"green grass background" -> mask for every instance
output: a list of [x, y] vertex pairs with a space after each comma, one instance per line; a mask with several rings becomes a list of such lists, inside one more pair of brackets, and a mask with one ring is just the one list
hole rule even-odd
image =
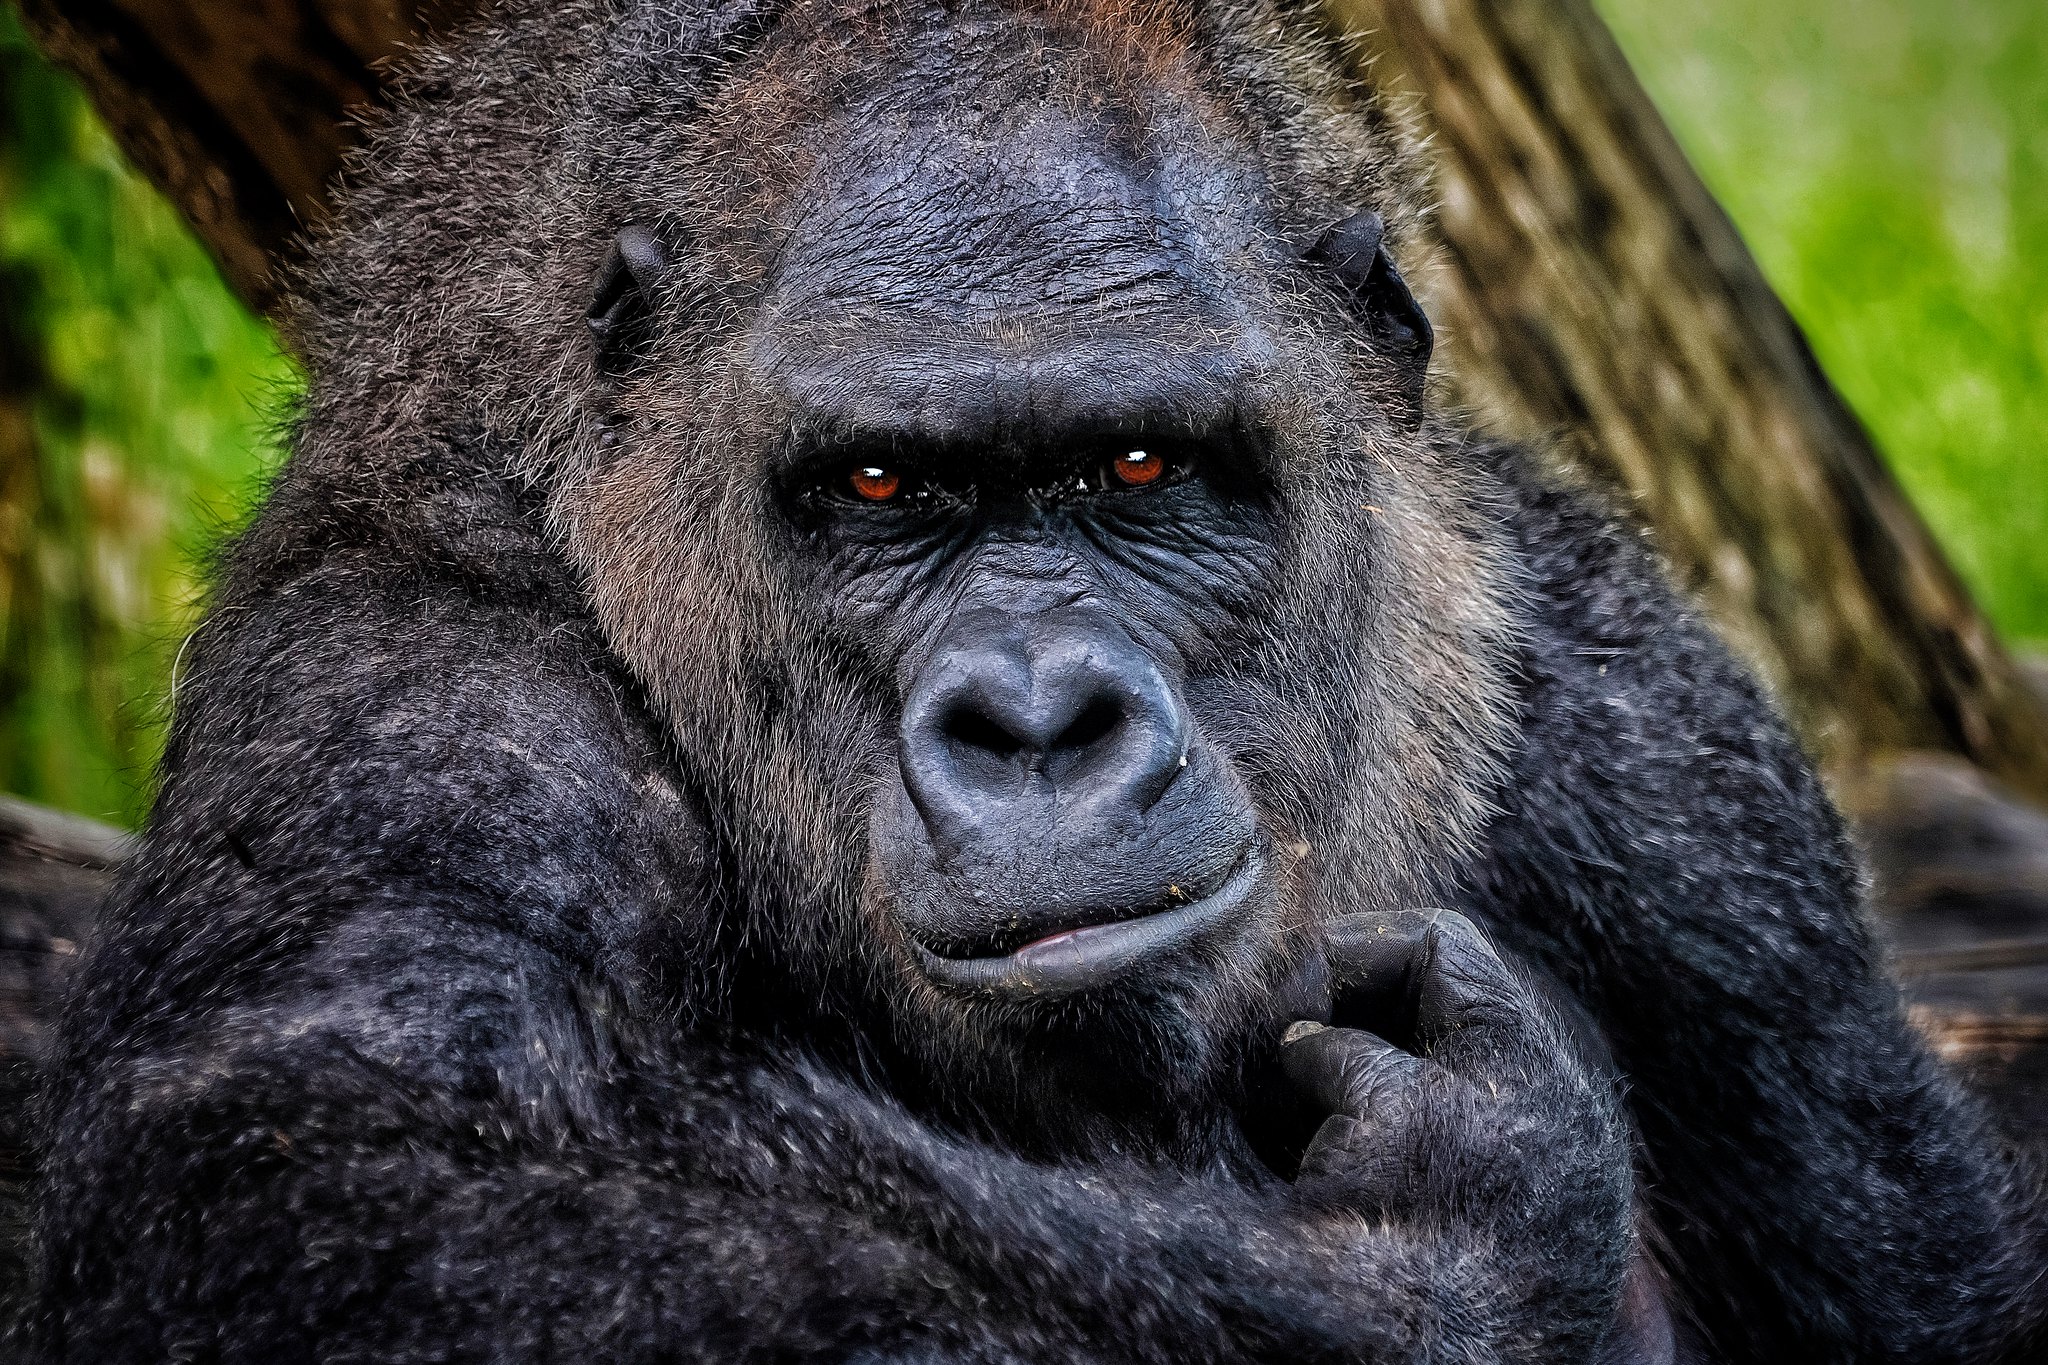
[[[2015, 639], [2048, 642], [2048, 467], [2039, 450], [2048, 428], [2048, 2], [2036, 0], [1596, 0], [1658, 103], [1994, 619]], [[27, 405], [35, 454], [0, 470], [0, 789], [131, 824], [144, 810], [178, 645], [193, 619], [206, 549], [245, 515], [277, 453], [274, 431], [295, 379], [266, 328], [239, 309], [174, 214], [125, 165], [71, 86], [34, 57], [10, 9], [0, 11], [0, 328], [0, 399]]]

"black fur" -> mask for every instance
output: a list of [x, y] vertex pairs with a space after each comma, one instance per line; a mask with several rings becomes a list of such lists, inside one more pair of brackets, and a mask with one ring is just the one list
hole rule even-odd
[[[79, 974], [55, 1067], [31, 1348], [47, 1360], [1253, 1360], [2020, 1359], [2041, 1343], [2044, 1248], [2033, 1194], [1907, 1027], [1861, 921], [1859, 876], [1835, 814], [1768, 702], [1664, 585], [1640, 540], [1516, 454], [1416, 416], [1417, 327], [1392, 262], [1416, 226], [1411, 140], [1304, 20], [1263, 3], [512, 0], [413, 74], [306, 286], [296, 325], [313, 381], [293, 456], [188, 653], [157, 811]], [[1151, 725], [1179, 736], [1186, 775], [1134, 816], [1027, 821], [989, 785], [952, 825], [916, 794], [960, 742], [995, 764], [1009, 748], [908, 716], [956, 663], [999, 721], [998, 671], [1054, 639], [1135, 700], [1110, 729], [1015, 726], [1020, 744], [1085, 748]], [[1230, 917], [1132, 965], [1011, 971], [1016, 942], [1122, 914], [1183, 867], [1149, 924], [1250, 868]], [[1138, 442], [1172, 453], [1156, 489], [1120, 492], [1098, 460]], [[1385, 224], [1361, 275], [1310, 246], [1367, 211]], [[845, 496], [849, 461], [923, 489], [879, 510]]]

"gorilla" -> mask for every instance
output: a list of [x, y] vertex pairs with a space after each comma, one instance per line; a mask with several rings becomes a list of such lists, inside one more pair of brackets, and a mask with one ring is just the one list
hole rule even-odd
[[233, 554], [183, 665], [157, 807], [75, 981], [51, 1074], [29, 1350], [45, 1361], [1931, 1361], [2039, 1358], [2048, 1244], [2031, 1180], [1909, 1029], [1863, 918], [1859, 869], [1823, 789], [1764, 694], [1662, 580], [1652, 551], [1590, 492], [1437, 413], [1425, 382], [1431, 331], [1407, 286], [1424, 223], [1420, 141], [1297, 0], [506, 0], [411, 68], [316, 251], [289, 324], [310, 376], [287, 467]]

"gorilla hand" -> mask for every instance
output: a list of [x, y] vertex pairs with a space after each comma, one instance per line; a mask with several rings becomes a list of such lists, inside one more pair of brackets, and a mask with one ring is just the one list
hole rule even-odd
[[1355, 915], [1330, 924], [1324, 933], [1337, 1026], [1297, 1022], [1282, 1041], [1282, 1064], [1289, 1077], [1329, 1113], [1305, 1153], [1293, 1190], [1313, 1218], [1339, 1227], [1366, 1218], [1395, 1225], [1426, 1225], [1482, 1257], [1506, 1259], [1499, 1283], [1521, 1287], [1515, 1312], [1556, 1313], [1560, 1332], [1596, 1330], [1614, 1314], [1631, 1251], [1631, 1153], [1613, 1089], [1582, 1057], [1568, 1029], [1534, 989], [1517, 978], [1469, 919], [1450, 911]]

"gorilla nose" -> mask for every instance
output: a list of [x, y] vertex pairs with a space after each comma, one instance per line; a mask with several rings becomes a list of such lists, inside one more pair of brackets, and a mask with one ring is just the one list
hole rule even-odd
[[984, 839], [995, 827], [1057, 820], [1065, 842], [1099, 821], [1112, 839], [1156, 804], [1186, 764], [1187, 728], [1178, 700], [1147, 654], [1118, 633], [1072, 625], [1001, 629], [939, 651], [908, 699], [904, 720], [903, 768], [907, 788], [933, 833], [953, 845]]

